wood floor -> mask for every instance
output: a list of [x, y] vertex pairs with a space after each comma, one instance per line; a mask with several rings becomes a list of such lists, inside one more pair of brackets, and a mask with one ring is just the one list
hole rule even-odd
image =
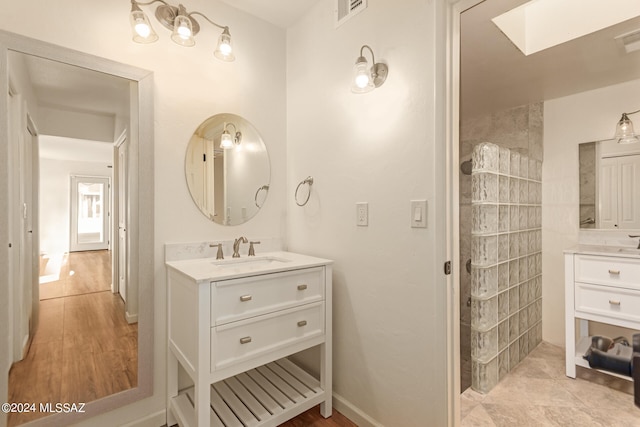
[[280, 425], [280, 427], [359, 427], [343, 415], [334, 409], [332, 413], [332, 416], [326, 419], [322, 417], [319, 410], [319, 406], [317, 406], [301, 414], [295, 418]]
[[[41, 300], [39, 322], [27, 355], [25, 359], [13, 365], [9, 374], [9, 402], [50, 403], [78, 403], [90, 401], [137, 386], [137, 324], [129, 325], [124, 318], [124, 304], [119, 296], [111, 293], [110, 289], [110, 254], [106, 251], [81, 253], [71, 253], [64, 264], [58, 282], [58, 289], [54, 289], [53, 281], [40, 286], [41, 292], [47, 299]], [[36, 413], [9, 414], [7, 426], [14, 426], [47, 415]], [[43, 292], [43, 286], [50, 288]]]
[[111, 280], [111, 264], [109, 251], [89, 251], [85, 252], [76, 252], [65, 254], [42, 256], [40, 260], [40, 300], [83, 294], [94, 292], [110, 290]]

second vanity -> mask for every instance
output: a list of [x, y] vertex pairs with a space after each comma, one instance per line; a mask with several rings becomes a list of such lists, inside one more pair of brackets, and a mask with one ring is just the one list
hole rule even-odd
[[[566, 376], [576, 378], [576, 366], [589, 367], [588, 361], [583, 358], [591, 343], [589, 335], [589, 321], [593, 321], [632, 329], [640, 331], [640, 250], [607, 246], [582, 245], [565, 252], [565, 305], [566, 327]], [[605, 371], [600, 371], [608, 374], [631, 380], [632, 378]]]
[[[168, 425], [194, 426], [276, 426], [320, 403], [322, 416], [329, 417], [332, 410], [331, 325], [332, 261], [288, 252], [270, 252], [257, 256], [217, 260], [212, 257], [167, 261], [168, 281]], [[286, 357], [314, 346], [320, 347], [319, 380]], [[190, 378], [194, 386], [179, 391], [179, 366]]]

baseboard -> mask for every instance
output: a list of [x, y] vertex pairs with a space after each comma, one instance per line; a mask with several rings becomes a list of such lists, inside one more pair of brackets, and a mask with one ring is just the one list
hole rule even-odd
[[332, 398], [333, 407], [342, 414], [360, 427], [384, 427], [382, 424], [376, 421], [357, 407], [343, 397], [333, 392], [333, 400]]
[[162, 410], [155, 413], [148, 415], [143, 418], [131, 422], [120, 426], [122, 427], [155, 427], [166, 426], [166, 410]]
[[126, 320], [129, 324], [133, 324], [138, 322], [138, 314], [130, 314], [129, 312], [125, 312], [125, 316]]

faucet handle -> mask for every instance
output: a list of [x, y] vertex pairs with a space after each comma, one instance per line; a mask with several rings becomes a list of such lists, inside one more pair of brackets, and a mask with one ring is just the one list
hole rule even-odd
[[255, 253], [254, 244], [259, 244], [262, 242], [258, 241], [251, 241], [250, 244], [248, 255], [249, 256], [255, 256]]
[[222, 249], [222, 243], [217, 243], [219, 244], [210, 244], [209, 247], [217, 247], [217, 251], [216, 258], [217, 260], [224, 259], [224, 257]]

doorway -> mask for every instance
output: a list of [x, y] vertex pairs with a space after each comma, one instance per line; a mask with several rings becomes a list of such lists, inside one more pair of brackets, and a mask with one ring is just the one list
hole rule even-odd
[[109, 250], [110, 214], [110, 177], [71, 176], [71, 204], [70, 209], [71, 215], [70, 252], [98, 250]]

